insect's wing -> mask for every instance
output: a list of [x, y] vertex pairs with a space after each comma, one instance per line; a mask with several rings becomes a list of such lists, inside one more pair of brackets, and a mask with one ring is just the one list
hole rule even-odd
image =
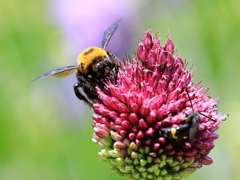
[[75, 72], [75, 70], [79, 68], [80, 66], [78, 65], [74, 65], [76, 66], [68, 66], [52, 70], [42, 75], [31, 81], [31, 82], [36, 80], [41, 79], [46, 77], [51, 76], [59, 78], [62, 78], [70, 75]]
[[189, 118], [192, 118], [192, 122], [189, 130], [189, 138], [191, 144], [194, 140], [198, 131], [198, 126], [200, 121], [200, 117], [197, 113], [193, 112], [192, 111], [192, 115], [191, 113]]
[[111, 38], [117, 29], [121, 20], [121, 18], [120, 18], [109, 27], [104, 31], [104, 33], [102, 41], [102, 49], [103, 49], [105, 50]]
[[76, 68], [75, 68], [73, 69], [72, 69], [61, 71], [52, 75], [53, 77], [60, 78], [66, 77], [74, 73]]

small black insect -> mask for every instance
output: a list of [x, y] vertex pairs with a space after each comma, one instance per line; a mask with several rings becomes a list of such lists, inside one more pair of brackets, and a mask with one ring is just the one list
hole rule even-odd
[[[193, 111], [189, 114], [186, 114], [186, 118], [187, 118], [184, 124], [181, 124], [177, 127], [167, 127], [161, 128], [159, 132], [161, 136], [162, 136], [168, 139], [186, 139], [188, 138], [190, 143], [192, 144], [193, 143], [198, 131], [198, 126], [200, 122], [200, 118], [199, 114], [200, 114], [210, 119], [211, 120], [216, 122], [217, 121], [199, 112]], [[192, 110], [193, 108], [192, 101], [191, 101], [188, 90], [189, 89], [185, 88], [189, 99], [191, 104]]]
[[[102, 48], [96, 47], [90, 47], [81, 52], [78, 57], [77, 64], [78, 65], [68, 66], [52, 70], [31, 81], [33, 81], [50, 76], [59, 77], [65, 77], [75, 72], [78, 82], [73, 86], [75, 94], [79, 99], [84, 101], [88, 105], [92, 108], [92, 100], [97, 98], [96, 87], [103, 88], [104, 86], [104, 80], [108, 77], [113, 78], [111, 79], [116, 79], [118, 69], [122, 62], [113, 54], [105, 50], [111, 38], [117, 29], [122, 18], [120, 18], [105, 30], [102, 41]], [[78, 89], [81, 88], [83, 92]]]

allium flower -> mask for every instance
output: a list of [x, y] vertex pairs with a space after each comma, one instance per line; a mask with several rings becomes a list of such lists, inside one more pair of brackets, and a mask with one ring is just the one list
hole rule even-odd
[[[162, 47], [158, 38], [153, 37], [149, 30], [137, 48], [137, 56], [132, 59], [128, 57], [125, 62], [124, 66], [120, 67], [118, 73], [116, 82], [107, 79], [105, 89], [98, 89], [99, 99], [95, 100], [93, 117], [94, 121], [93, 126], [94, 128], [93, 141], [102, 147], [101, 151], [98, 154], [103, 161], [110, 163], [113, 167], [111, 171], [117, 175], [131, 180], [138, 179], [170, 180], [181, 179], [188, 176], [203, 165], [210, 165], [213, 161], [208, 155], [214, 146], [214, 141], [219, 136], [213, 132], [218, 129], [220, 121], [225, 120], [227, 116], [219, 114], [217, 104], [217, 99], [211, 99], [206, 95], [209, 89], [206, 89], [198, 83], [193, 86], [193, 71], [186, 69], [187, 63], [182, 61], [179, 55], [173, 57], [174, 51], [174, 45], [169, 37]], [[191, 141], [190, 127], [191, 123], [188, 118], [193, 112], [197, 112], [195, 118], [199, 117], [200, 122], [196, 122], [196, 132]], [[177, 130], [176, 138], [170, 136], [174, 134], [170, 129]], [[163, 133], [166, 128], [169, 129], [168, 135]], [[185, 127], [183, 133], [178, 130], [181, 127]]]

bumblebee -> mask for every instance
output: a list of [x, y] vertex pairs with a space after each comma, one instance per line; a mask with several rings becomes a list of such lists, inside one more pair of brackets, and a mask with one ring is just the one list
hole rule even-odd
[[[193, 143], [197, 134], [198, 130], [198, 126], [200, 122], [200, 118], [199, 114], [200, 114], [206, 117], [215, 122], [217, 121], [199, 112], [192, 111], [189, 115], [187, 113], [186, 116], [186, 120], [184, 124], [181, 124], [177, 127], [165, 127], [160, 129], [159, 132], [160, 135], [168, 139], [188, 139], [191, 144]], [[187, 88], [185, 88], [189, 99], [191, 104], [192, 110], [193, 108], [192, 101], [191, 101]]]
[[[116, 79], [117, 73], [118, 68], [121, 63], [117, 57], [111, 53], [105, 50], [111, 38], [117, 29], [120, 23], [121, 19], [120, 17], [119, 19], [107, 28], [104, 32], [102, 43], [102, 48], [96, 47], [90, 47], [86, 49], [80, 53], [77, 59], [77, 65], [63, 67], [56, 69], [50, 71], [38, 77], [32, 81], [44, 78], [50, 76], [61, 78], [68, 76], [75, 72], [78, 81], [73, 87], [75, 93], [77, 97], [91, 107], [93, 106], [91, 100], [98, 98], [96, 90], [97, 85], [100, 89], [104, 87], [104, 80], [107, 78]], [[82, 91], [78, 89], [81, 87]]]

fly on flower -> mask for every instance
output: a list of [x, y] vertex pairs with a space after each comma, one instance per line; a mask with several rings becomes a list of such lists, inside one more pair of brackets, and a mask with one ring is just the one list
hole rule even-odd
[[[79, 99], [84, 101], [88, 105], [92, 108], [92, 100], [96, 99], [97, 97], [96, 87], [103, 88], [105, 83], [103, 82], [106, 78], [110, 78], [115, 79], [117, 74], [118, 68], [121, 62], [116, 56], [106, 50], [108, 43], [120, 24], [121, 18], [120, 18], [106, 29], [103, 36], [102, 43], [102, 48], [96, 47], [90, 47], [81, 52], [78, 57], [77, 65], [63, 67], [56, 69], [50, 71], [31, 81], [33, 81], [44, 78], [50, 76], [61, 78], [68, 76], [75, 72], [78, 82], [73, 86], [75, 94]], [[79, 90], [80, 87], [84, 93]]]
[[167, 127], [161, 128], [159, 132], [161, 136], [162, 136], [168, 139], [186, 139], [188, 138], [190, 143], [192, 144], [193, 143], [198, 131], [198, 127], [200, 122], [200, 118], [199, 114], [200, 114], [206, 117], [215, 122], [217, 121], [213, 119], [201, 113], [202, 112], [197, 112], [193, 110], [193, 105], [191, 99], [189, 95], [188, 89], [185, 87], [186, 92], [188, 97], [193, 111], [189, 114], [186, 114], [186, 120], [184, 124], [181, 124], [176, 127]]

